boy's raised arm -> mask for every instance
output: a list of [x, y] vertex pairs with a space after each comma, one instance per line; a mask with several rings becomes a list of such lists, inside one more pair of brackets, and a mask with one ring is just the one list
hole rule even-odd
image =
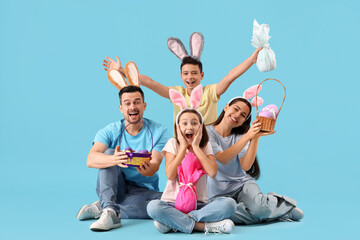
[[[150, 89], [158, 94], [163, 97], [169, 99], [169, 90], [170, 88], [159, 83], [155, 81], [149, 77], [145, 75], [140, 74], [140, 84]], [[125, 78], [125, 76], [124, 68], [122, 68], [120, 60], [116, 55], [116, 61], [106, 56], [104, 60], [103, 61], [104, 70], [108, 71], [111, 70], [115, 70], [119, 71]]]
[[243, 62], [231, 70], [216, 86], [216, 93], [219, 98], [229, 87], [233, 82], [234, 81], [244, 73], [255, 63], [256, 63], [258, 54], [261, 49], [262, 51], [262, 48], [257, 48], [252, 55]]

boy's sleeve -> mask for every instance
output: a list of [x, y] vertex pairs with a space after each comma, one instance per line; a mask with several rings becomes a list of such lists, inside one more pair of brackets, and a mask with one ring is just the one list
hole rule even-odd
[[205, 86], [207, 87], [206, 92], [208, 93], [206, 93], [210, 101], [214, 102], [218, 102], [220, 100], [220, 96], [217, 96], [216, 92], [216, 88], [217, 84], [213, 84]]

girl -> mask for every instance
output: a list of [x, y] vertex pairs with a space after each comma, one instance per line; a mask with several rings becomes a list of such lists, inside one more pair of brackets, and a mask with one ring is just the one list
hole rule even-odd
[[[147, 207], [148, 215], [155, 220], [154, 224], [158, 231], [165, 233], [172, 230], [177, 230], [186, 233], [191, 233], [195, 231], [216, 232], [229, 233], [233, 230], [234, 224], [231, 220], [227, 219], [234, 214], [236, 207], [236, 203], [233, 199], [224, 197], [217, 198], [209, 204], [206, 185], [207, 175], [211, 178], [215, 177], [217, 173], [217, 167], [208, 138], [201, 114], [196, 109], [184, 109], [185, 104], [182, 111], [177, 116], [174, 128], [175, 132], [175, 138], [171, 138], [167, 143], [162, 151], [165, 158], [165, 169], [168, 180], [163, 194], [160, 200], [154, 200], [149, 203]], [[187, 206], [191, 200], [191, 196], [195, 196], [195, 204], [189, 208]], [[180, 194], [188, 189], [187, 194], [190, 194], [190, 201], [187, 195]], [[192, 163], [191, 174], [189, 174], [189, 163]], [[196, 178], [189, 181], [189, 176]]]
[[273, 134], [275, 132], [260, 132], [261, 124], [256, 119], [250, 127], [251, 117], [251, 104], [246, 98], [238, 97], [231, 100], [226, 106], [216, 121], [211, 125], [207, 126], [211, 145], [218, 165], [218, 172], [216, 178], [208, 178], [208, 187], [209, 199], [215, 199], [221, 196], [226, 196], [231, 197], [236, 200], [237, 204], [236, 213], [230, 218], [237, 224], [249, 224], [273, 220], [293, 220], [297, 221], [304, 217], [304, 213], [298, 208], [296, 208], [296, 201], [288, 197], [274, 193], [263, 194], [254, 180], [259, 177], [260, 171], [256, 156], [259, 138], [265, 136]]

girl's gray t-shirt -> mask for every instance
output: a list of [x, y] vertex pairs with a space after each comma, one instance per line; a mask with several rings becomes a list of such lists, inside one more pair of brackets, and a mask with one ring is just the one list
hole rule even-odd
[[[254, 179], [242, 169], [239, 159], [244, 157], [249, 146], [249, 141], [238, 155], [228, 163], [225, 165], [216, 160], [218, 167], [218, 171], [216, 177], [212, 178], [208, 176], [207, 186], [209, 199], [210, 200], [218, 196], [229, 196], [233, 193], [241, 188], [248, 181], [254, 181]], [[239, 134], [232, 134], [227, 137], [223, 137], [217, 133], [213, 125], [206, 126], [209, 137], [209, 140], [213, 150], [214, 156], [220, 151], [224, 151], [230, 147], [238, 141], [243, 135]]]

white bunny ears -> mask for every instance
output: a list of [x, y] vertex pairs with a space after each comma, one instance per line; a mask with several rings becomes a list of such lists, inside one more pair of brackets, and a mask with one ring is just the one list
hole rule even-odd
[[125, 65], [125, 74], [128, 81], [128, 84], [124, 77], [120, 72], [116, 70], [112, 70], [108, 71], [107, 76], [110, 82], [116, 87], [120, 90], [124, 87], [131, 85], [140, 87], [140, 75], [137, 67], [135, 63], [131, 61]]
[[[190, 48], [191, 54], [190, 56], [194, 58], [195, 59], [200, 60], [204, 45], [204, 39], [203, 35], [199, 32], [194, 32], [190, 37]], [[167, 42], [168, 47], [171, 52], [177, 57], [182, 61], [184, 57], [189, 56], [189, 55], [184, 46], [180, 39], [172, 37], [170, 37]]]
[[203, 118], [201, 113], [196, 110], [197, 109], [200, 105], [201, 99], [203, 92], [202, 85], [200, 84], [192, 90], [190, 97], [190, 103], [191, 107], [189, 108], [187, 106], [186, 100], [185, 99], [183, 95], [179, 92], [173, 89], [169, 89], [169, 94], [171, 101], [180, 107], [181, 111], [177, 114], [176, 119], [176, 126], [178, 123], [178, 119], [180, 114], [183, 110], [188, 109], [193, 109], [197, 111], [200, 114], [201, 118], [201, 123], [203, 123]]
[[[257, 93], [259, 93], [262, 88], [262, 85], [255, 85], [250, 87], [244, 91], [243, 96], [238, 96], [231, 99], [228, 103], [229, 104], [234, 100], [239, 98], [247, 100], [253, 107], [260, 106], [263, 104], [263, 99], [260, 97], [259, 96], [255, 97]], [[248, 119], [250, 115], [250, 113], [247, 118], [245, 119]], [[250, 101], [251, 97], [253, 99]]]

